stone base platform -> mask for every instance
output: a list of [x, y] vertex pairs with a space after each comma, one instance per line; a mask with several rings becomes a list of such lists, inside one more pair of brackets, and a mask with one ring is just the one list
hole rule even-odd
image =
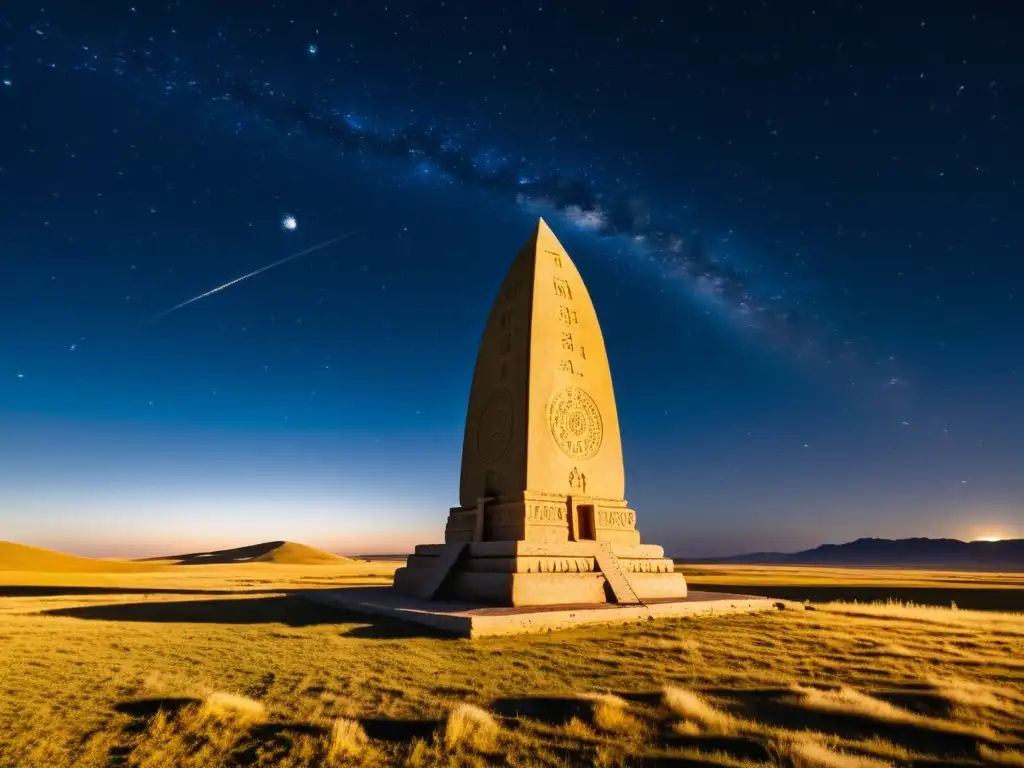
[[394, 585], [397, 591], [416, 597], [429, 597], [420, 590], [436, 577], [444, 581], [433, 598], [463, 603], [521, 607], [566, 604], [597, 604], [623, 602], [615, 597], [626, 595], [631, 603], [670, 599], [677, 601], [687, 598], [687, 585], [683, 575], [674, 571], [674, 565], [661, 546], [600, 541], [566, 541], [557, 543], [522, 541], [482, 541], [463, 544], [465, 550], [455, 563], [444, 564], [445, 554], [454, 544], [418, 545], [405, 566], [395, 573]]
[[316, 590], [302, 593], [304, 597], [320, 604], [355, 612], [392, 617], [466, 638], [533, 633], [567, 629], [585, 625], [637, 622], [656, 618], [758, 611], [772, 609], [778, 601], [769, 598], [713, 592], [692, 592], [684, 599], [652, 600], [643, 605], [591, 604], [575, 604], [516, 607], [498, 607], [420, 599], [402, 593], [392, 587], [354, 587], [336, 590]]

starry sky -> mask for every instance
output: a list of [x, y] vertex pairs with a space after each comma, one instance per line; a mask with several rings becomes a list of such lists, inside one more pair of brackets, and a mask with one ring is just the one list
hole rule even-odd
[[864, 536], [1024, 536], [1024, 176], [1021, 17], [1007, 2], [802, 2], [669, 3], [423, 2], [352, 3], [244, 2], [99, 3], [59, 1], [0, 7], [0, 538], [90, 555], [140, 556], [288, 538], [342, 553], [398, 552], [441, 539], [448, 508], [456, 504], [465, 410], [477, 345], [501, 279], [540, 215], [551, 225], [585, 278], [602, 324], [616, 390], [626, 466], [626, 491], [643, 537], [679, 557], [804, 548]]

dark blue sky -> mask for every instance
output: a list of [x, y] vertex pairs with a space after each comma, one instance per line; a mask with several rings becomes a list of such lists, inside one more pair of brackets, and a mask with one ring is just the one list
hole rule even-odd
[[[442, 537], [448, 506], [456, 505], [463, 422], [476, 347], [500, 280], [539, 215], [545, 217], [582, 270], [603, 327], [618, 399], [629, 498], [644, 538], [682, 556], [799, 548], [863, 536], [1024, 536], [1024, 214], [1024, 56], [1017, 45], [1024, 23], [1011, 3], [738, 3], [695, 6], [681, 3], [487, 4], [465, 2], [364, 4], [254, 3], [86, 4], [65, 1], [0, 9], [0, 538], [94, 554], [159, 554], [174, 549], [291, 538], [338, 551], [397, 551]], [[158, 318], [161, 312], [254, 270], [350, 231], [350, 236]]]

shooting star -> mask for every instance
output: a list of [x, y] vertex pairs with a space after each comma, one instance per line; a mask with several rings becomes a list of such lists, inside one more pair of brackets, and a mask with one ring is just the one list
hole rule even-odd
[[181, 303], [156, 315], [153, 319], [158, 319], [199, 300], [221, 291], [242, 281], [266, 271], [313, 252], [327, 247], [354, 234], [354, 232], [348, 232], [306, 249], [258, 269]]

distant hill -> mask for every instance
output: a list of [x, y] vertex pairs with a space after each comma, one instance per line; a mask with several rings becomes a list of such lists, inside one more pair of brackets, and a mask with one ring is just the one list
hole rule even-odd
[[849, 543], [836, 545], [830, 544], [795, 553], [760, 552], [727, 557], [714, 558], [686, 559], [690, 563], [808, 565], [939, 568], [960, 568], [972, 570], [1024, 570], [1024, 539], [966, 542], [954, 539], [911, 538], [894, 540], [875, 538], [861, 538]]
[[70, 572], [83, 573], [118, 573], [156, 570], [156, 566], [143, 563], [105, 560], [81, 557], [41, 548], [4, 541], [0, 541], [0, 571]]
[[152, 562], [157, 561], [179, 565], [191, 565], [249, 563], [255, 562], [298, 565], [334, 565], [347, 563], [353, 560], [298, 543], [285, 541], [273, 541], [242, 547], [215, 551], [191, 553], [146, 559], [138, 562]]

